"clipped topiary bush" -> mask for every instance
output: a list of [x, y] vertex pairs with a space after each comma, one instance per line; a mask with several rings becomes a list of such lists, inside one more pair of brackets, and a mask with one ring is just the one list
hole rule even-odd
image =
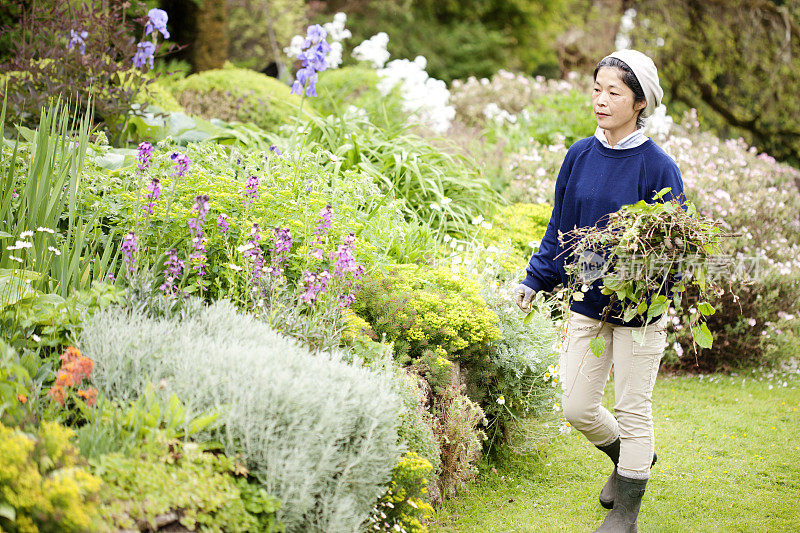
[[290, 94], [290, 88], [276, 79], [248, 69], [227, 68], [204, 71], [190, 76], [176, 84], [175, 90], [178, 95], [177, 99], [187, 112], [207, 119], [216, 118], [227, 121], [251, 122], [267, 131], [277, 131], [281, 125], [292, 122], [297, 115], [300, 103], [300, 97]]
[[145, 106], [154, 106], [165, 112], [180, 112], [184, 110], [169, 90], [158, 82], [155, 82], [148, 85], [137, 95], [136, 102]]
[[153, 319], [138, 311], [115, 308], [100, 312], [88, 320], [80, 339], [81, 349], [95, 360], [94, 384], [110, 399], [126, 403], [144, 392], [148, 383], [166, 383], [165, 394], [176, 393], [184, 402], [189, 416], [208, 410], [220, 412], [218, 428], [205, 432], [204, 438], [222, 443], [228, 456], [239, 454], [266, 491], [282, 502], [276, 517], [291, 531], [355, 531], [368, 517], [376, 498], [381, 494], [400, 455], [396, 432], [401, 405], [392, 389], [391, 376], [342, 362], [340, 356], [322, 353], [316, 356], [251, 316], [237, 314], [231, 303], [219, 302], [172, 319]]
[[308, 100], [312, 107], [322, 115], [330, 114], [337, 111], [344, 112], [350, 105], [363, 109], [372, 123], [381, 124], [387, 121], [393, 122], [397, 121], [404, 122], [406, 115], [402, 109], [402, 100], [396, 88], [385, 97], [377, 88], [379, 77], [376, 70], [360, 66], [328, 70], [320, 74], [320, 78], [317, 87], [318, 97]]

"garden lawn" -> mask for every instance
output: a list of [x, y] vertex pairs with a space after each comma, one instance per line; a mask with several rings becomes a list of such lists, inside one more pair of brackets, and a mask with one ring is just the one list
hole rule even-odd
[[[757, 532], [800, 531], [800, 378], [795, 374], [776, 379], [754, 380], [751, 373], [734, 376], [687, 377], [659, 376], [654, 394], [654, 415], [658, 460], [645, 494], [638, 523], [640, 532]], [[611, 461], [575, 430], [542, 445], [537, 455], [509, 457], [497, 465], [497, 471], [483, 464], [478, 481], [470, 485], [454, 500], [445, 502], [437, 511], [431, 532], [549, 532], [560, 531], [591, 532], [601, 523], [607, 511], [598, 504], [598, 493], [611, 471]], [[603, 404], [613, 412], [613, 380], [608, 381]]]

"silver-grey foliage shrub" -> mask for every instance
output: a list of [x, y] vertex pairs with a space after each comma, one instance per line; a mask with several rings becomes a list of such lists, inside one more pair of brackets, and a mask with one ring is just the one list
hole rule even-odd
[[251, 316], [238, 314], [230, 303], [220, 302], [185, 314], [183, 318], [151, 318], [138, 311], [116, 308], [104, 310], [87, 319], [79, 344], [81, 351], [96, 361], [92, 380], [101, 392], [114, 400], [128, 402], [143, 392], [148, 382], [167, 384], [165, 392], [175, 392], [191, 414], [214, 408], [221, 413], [220, 426], [205, 437], [221, 441], [230, 455], [241, 453], [266, 490], [282, 501], [279, 517], [291, 531], [357, 532], [388, 481], [401, 452], [397, 444], [397, 426], [401, 407], [388, 375], [343, 362], [338, 355], [311, 355], [308, 351]]

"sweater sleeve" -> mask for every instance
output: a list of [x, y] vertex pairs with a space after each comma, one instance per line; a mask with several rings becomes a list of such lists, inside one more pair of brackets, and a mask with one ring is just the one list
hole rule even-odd
[[552, 291], [562, 280], [554, 258], [558, 253], [558, 232], [564, 195], [568, 178], [571, 171], [574, 158], [574, 150], [569, 150], [561, 167], [555, 184], [554, 205], [546, 231], [538, 250], [532, 256], [526, 269], [526, 278], [521, 282], [537, 292], [542, 291]]

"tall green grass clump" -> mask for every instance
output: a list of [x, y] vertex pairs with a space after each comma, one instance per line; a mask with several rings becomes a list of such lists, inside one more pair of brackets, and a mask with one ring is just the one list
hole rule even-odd
[[[87, 289], [93, 280], [102, 279], [111, 268], [116, 259], [111, 237], [102, 232], [95, 215], [83, 215], [80, 209], [82, 189], [81, 184], [92, 116], [91, 112], [83, 114], [60, 102], [54, 102], [42, 111], [37, 131], [21, 130], [24, 138], [13, 143], [3, 142], [0, 148], [0, 307], [14, 304], [21, 299], [34, 294], [34, 289], [66, 297], [71, 289]], [[4, 99], [0, 123], [5, 119], [6, 103]], [[0, 140], [5, 133], [0, 125]]]
[[390, 376], [343, 362], [337, 354], [312, 355], [297, 343], [276, 333], [269, 326], [249, 316], [237, 314], [231, 303], [219, 302], [176, 318], [150, 318], [140, 311], [116, 308], [103, 311], [88, 320], [80, 339], [80, 348], [96, 362], [93, 382], [109, 399], [126, 402], [142, 394], [148, 383], [161, 384], [167, 393], [176, 393], [185, 403], [188, 414], [214, 410], [220, 413], [218, 427], [205, 433], [204, 438], [221, 442], [228, 456], [241, 454], [251, 472], [268, 492], [282, 501], [277, 517], [291, 531], [357, 531], [389, 480], [400, 454], [396, 436], [401, 403], [392, 389]]

